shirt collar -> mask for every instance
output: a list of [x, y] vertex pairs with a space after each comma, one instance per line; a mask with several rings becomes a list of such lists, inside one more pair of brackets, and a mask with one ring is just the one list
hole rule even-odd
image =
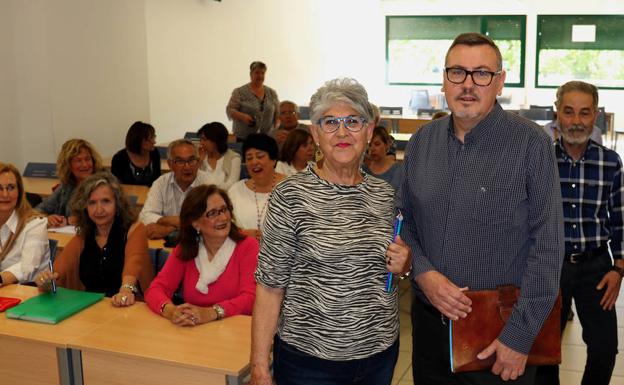
[[[599, 145], [590, 138], [587, 146], [584, 153], [579, 160], [585, 160], [592, 152], [597, 150]], [[555, 142], [555, 144], [559, 149], [563, 155], [564, 159], [574, 161], [572, 157], [568, 154], [562, 142], [562, 138], [560, 135]]]
[[18, 216], [15, 210], [14, 209], [11, 215], [2, 227], [2, 229], [8, 229], [11, 233], [15, 234], [19, 220]]

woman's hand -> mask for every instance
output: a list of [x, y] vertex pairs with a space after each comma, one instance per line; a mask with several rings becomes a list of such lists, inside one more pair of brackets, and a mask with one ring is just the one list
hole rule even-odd
[[389, 246], [386, 253], [386, 265], [389, 272], [400, 275], [407, 273], [411, 267], [411, 250], [399, 236], [397, 236], [395, 242], [392, 242]]
[[242, 119], [239, 119], [249, 126], [253, 126], [255, 123], [255, 119], [254, 117], [250, 115], [245, 113], [241, 113], [240, 118]]
[[194, 326], [216, 320], [217, 316], [215, 311], [211, 308], [206, 308], [186, 303], [174, 307], [170, 320], [175, 324], [179, 326]]
[[44, 270], [35, 277], [35, 283], [40, 291], [46, 292], [52, 290], [52, 281], [59, 278], [59, 274], [55, 272], [55, 274], [48, 270]]
[[48, 225], [48, 227], [59, 227], [66, 226], [67, 224], [67, 220], [64, 216], [52, 214], [47, 217]]
[[122, 287], [117, 294], [113, 295], [111, 299], [111, 302], [113, 306], [117, 307], [132, 306], [136, 301], [135, 295], [129, 288]]

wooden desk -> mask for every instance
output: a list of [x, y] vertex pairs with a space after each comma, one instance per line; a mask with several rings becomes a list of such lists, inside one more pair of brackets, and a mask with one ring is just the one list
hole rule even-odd
[[[45, 324], [19, 320], [7, 319], [5, 315], [0, 315], [0, 383], [7, 384], [72, 384], [70, 370], [71, 353], [67, 348], [67, 343], [71, 340], [93, 331], [99, 326], [123, 314], [123, 309], [114, 309], [107, 298], [55, 325]], [[25, 300], [38, 294], [37, 288], [28, 286], [16, 285], [8, 285], [0, 288], [0, 296], [16, 297]]]
[[[74, 235], [72, 234], [61, 233], [50, 231], [48, 231], [48, 235], [49, 239], [57, 240], [58, 244], [57, 243], [57, 248], [59, 251], [65, 247], [69, 242]], [[164, 239], [157, 239], [151, 240], [151, 238], [148, 242], [148, 247], [152, 249], [164, 249], [171, 252], [172, 249], [164, 247]]]
[[[57, 179], [49, 178], [27, 177], [23, 177], [25, 191], [39, 195], [45, 198], [46, 197], [52, 194], [52, 188], [61, 182]], [[127, 196], [133, 195], [137, 197], [137, 206], [143, 206], [147, 197], [149, 190], [149, 188], [145, 186], [131, 185], [121, 184], [122, 188]]]
[[[162, 159], [160, 160], [161, 168], [161, 175], [170, 171], [170, 168], [168, 163], [166, 159]], [[102, 159], [103, 165], [103, 167], [109, 170], [110, 170], [112, 161], [112, 157], [107, 157]]]
[[92, 385], [108, 384], [129, 385], [141, 384], [162, 385], [175, 383], [188, 384], [238, 384], [249, 369], [251, 334], [251, 316], [236, 316], [190, 328], [174, 326], [170, 321], [151, 312], [143, 302], [126, 309], [123, 317], [116, 318], [86, 335], [81, 336], [70, 342], [69, 346], [73, 349], [80, 349], [82, 357], [82, 373], [85, 384]]

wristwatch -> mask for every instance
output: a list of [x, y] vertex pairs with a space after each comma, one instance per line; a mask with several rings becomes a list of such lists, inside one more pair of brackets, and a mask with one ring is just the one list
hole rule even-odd
[[224, 310], [220, 305], [216, 304], [212, 306], [215, 311], [217, 315], [217, 320], [219, 320], [223, 319], [225, 315], [225, 311]]
[[620, 267], [616, 265], [615, 265], [611, 267], [612, 272], [613, 271], [616, 271], [620, 276], [622, 279], [624, 276], [624, 268]]
[[125, 288], [131, 290], [133, 294], [137, 294], [138, 292], [138, 288], [136, 285], [127, 283], [125, 283], [121, 285], [120, 289], [123, 288]]

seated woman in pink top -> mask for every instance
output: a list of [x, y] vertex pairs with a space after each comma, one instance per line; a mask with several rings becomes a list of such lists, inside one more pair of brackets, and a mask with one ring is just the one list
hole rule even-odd
[[[226, 192], [213, 185], [202, 185], [190, 190], [182, 205], [180, 216], [180, 241], [157, 276], [152, 282], [145, 295], [146, 302], [152, 310], [180, 326], [193, 326], [240, 314], [251, 315], [255, 296], [255, 285], [254, 272], [256, 268], [259, 246], [256, 238], [244, 236], [232, 220], [232, 204]], [[181, 284], [185, 303], [175, 306], [170, 299]]]

